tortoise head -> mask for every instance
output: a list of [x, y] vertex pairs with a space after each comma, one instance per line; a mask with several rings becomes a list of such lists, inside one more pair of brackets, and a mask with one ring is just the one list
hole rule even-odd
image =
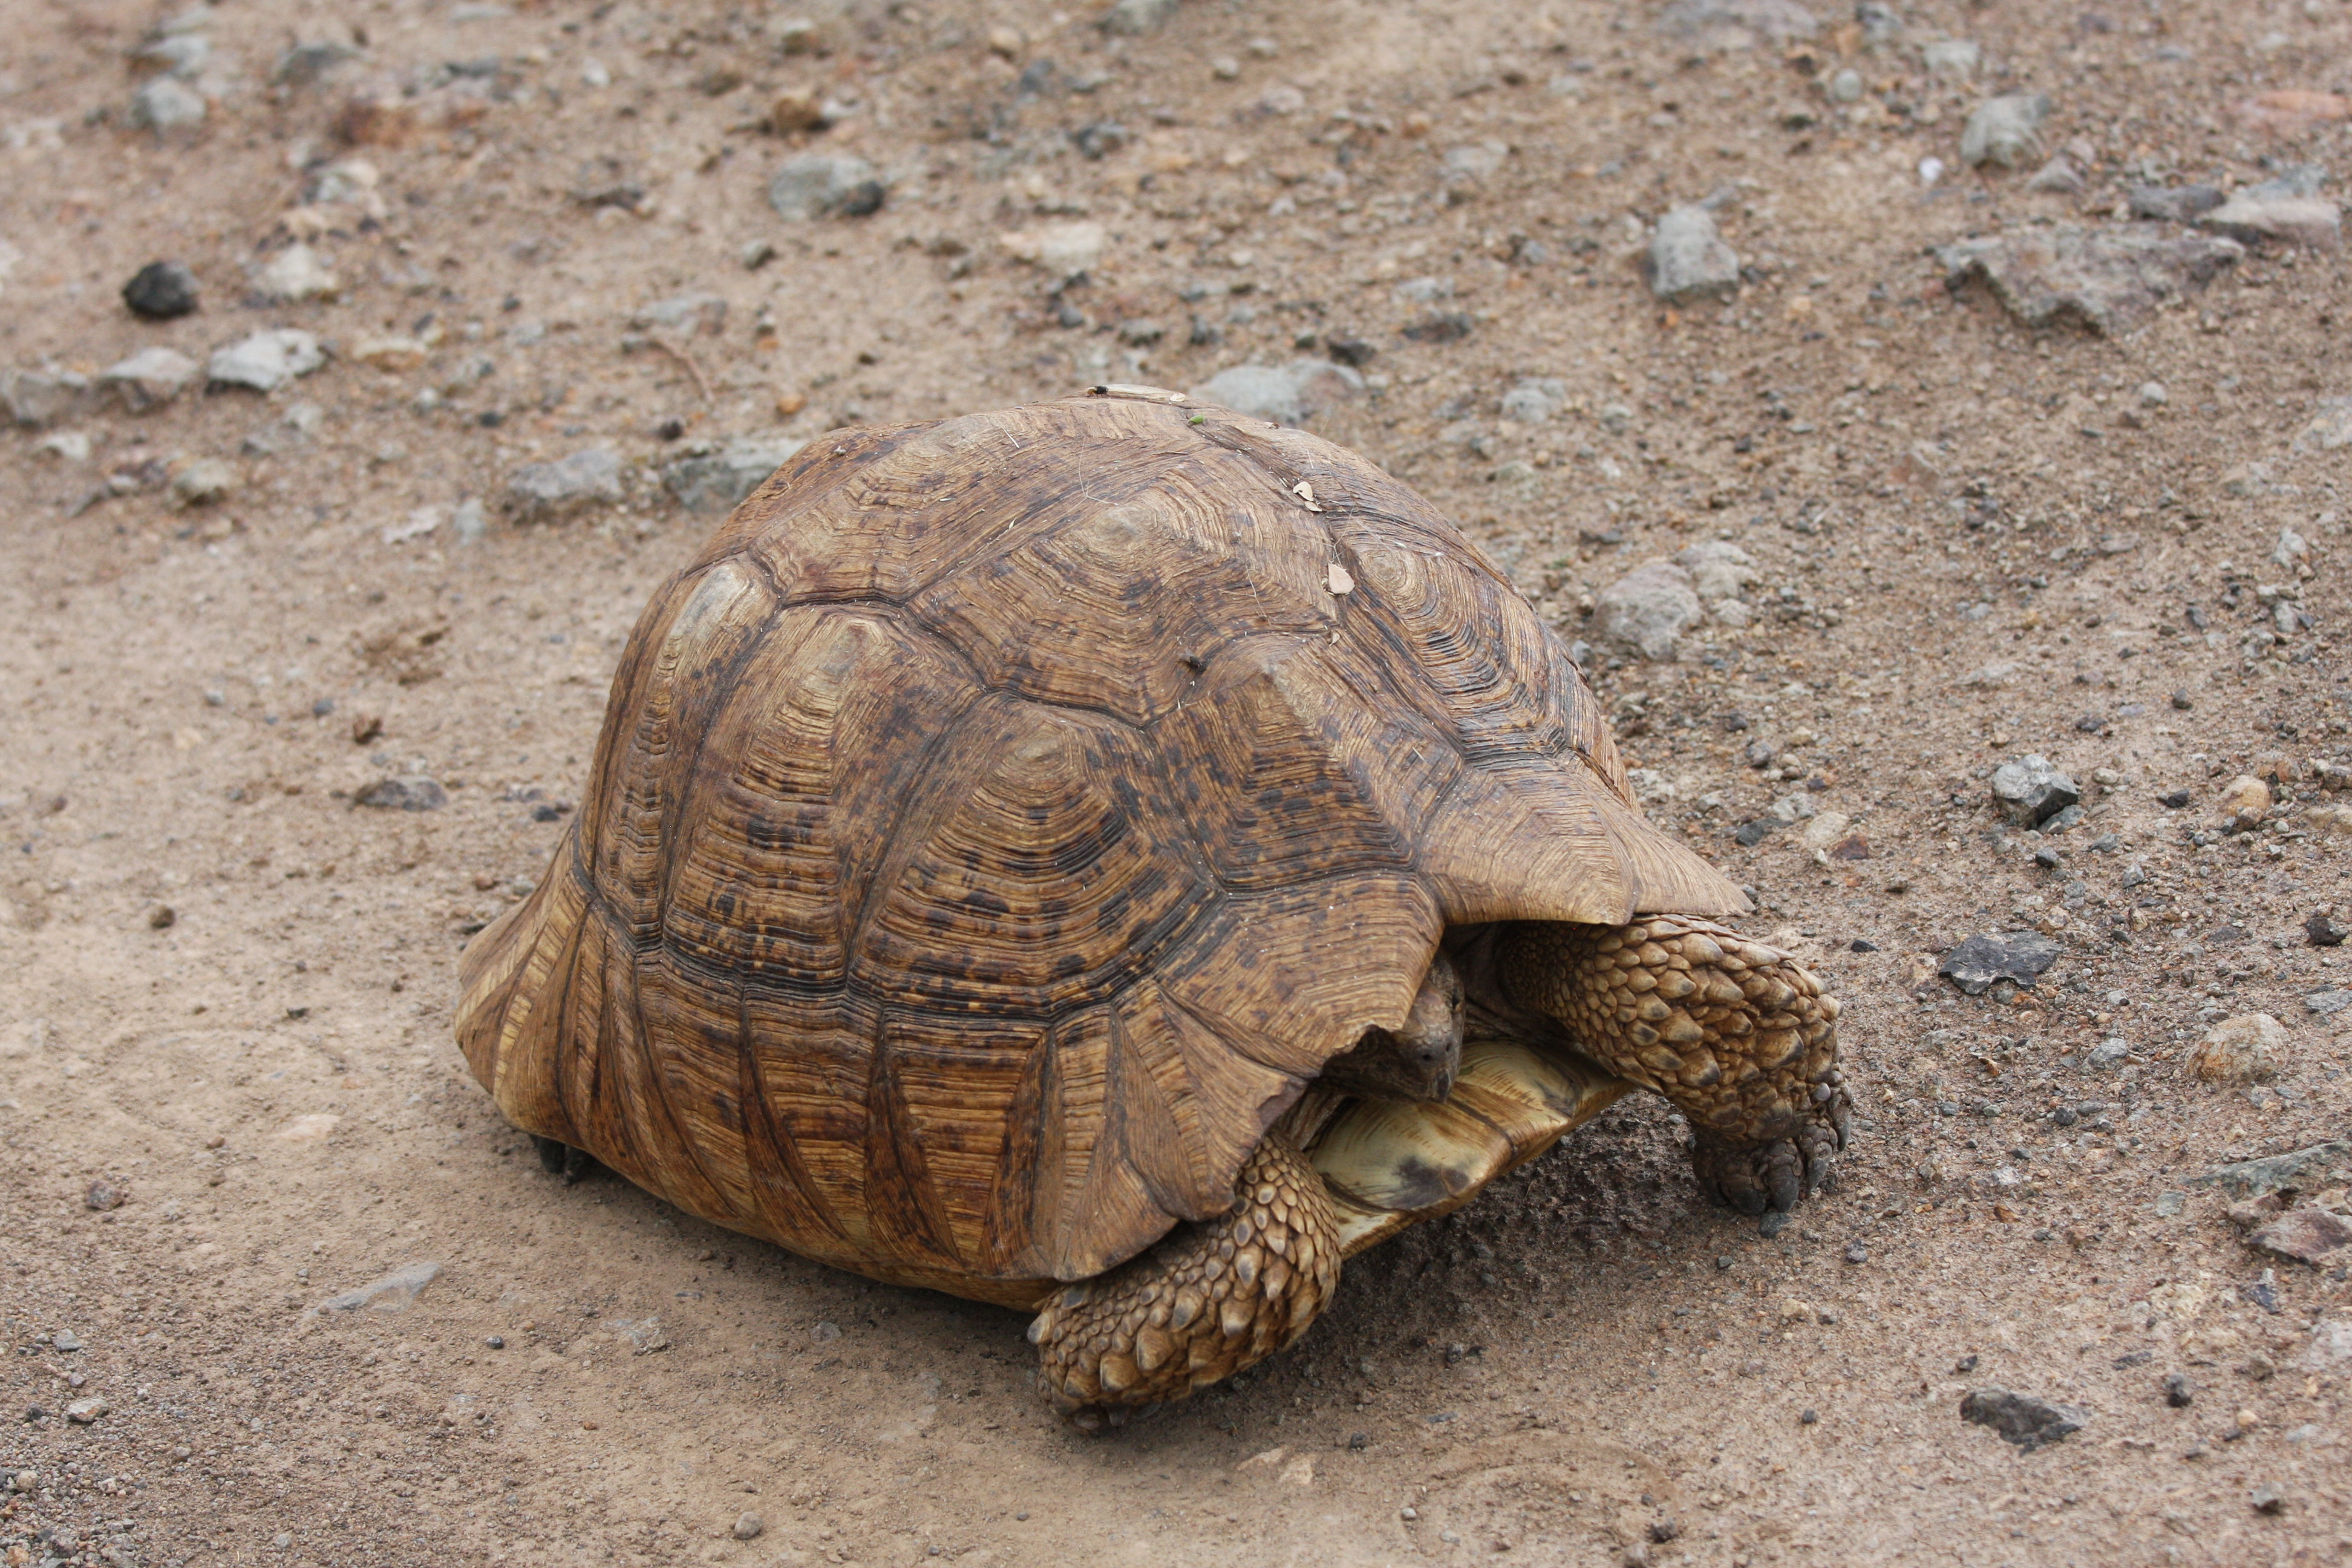
[[1404, 1022], [1397, 1029], [1370, 1028], [1351, 1049], [1326, 1062], [1320, 1080], [1333, 1088], [1370, 1100], [1442, 1102], [1450, 1094], [1460, 1067], [1464, 1030], [1464, 987], [1458, 971], [1442, 952], [1435, 954]]

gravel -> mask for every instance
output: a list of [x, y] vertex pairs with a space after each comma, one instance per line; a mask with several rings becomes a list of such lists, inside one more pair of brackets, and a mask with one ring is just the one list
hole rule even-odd
[[1646, 253], [1645, 268], [1652, 292], [1661, 300], [1679, 303], [1703, 299], [1728, 299], [1738, 291], [1740, 258], [1720, 237], [1713, 215], [1699, 205], [1673, 207], [1660, 217]]
[[171, 320], [194, 312], [199, 307], [199, 286], [192, 270], [179, 261], [164, 260], [147, 263], [126, 283], [121, 292], [125, 306], [140, 318], [155, 321]]

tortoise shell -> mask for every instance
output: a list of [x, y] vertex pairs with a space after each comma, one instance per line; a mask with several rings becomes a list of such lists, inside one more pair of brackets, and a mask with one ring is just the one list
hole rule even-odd
[[519, 1128], [576, 1146], [689, 1213], [867, 1275], [1019, 1305], [1130, 1258], [1179, 1222], [1223, 1213], [1244, 1158], [1330, 1058], [1403, 1017], [1446, 928], [1509, 919], [1622, 923], [1637, 911], [1708, 914], [1745, 907], [1735, 886], [1642, 818], [1601, 711], [1556, 635], [1448, 519], [1363, 458], [1312, 436], [1167, 397], [1087, 396], [918, 426], [838, 431], [812, 445], [750, 497], [643, 613], [615, 674], [591, 783], [547, 878], [466, 951], [457, 1035], [473, 1070]]

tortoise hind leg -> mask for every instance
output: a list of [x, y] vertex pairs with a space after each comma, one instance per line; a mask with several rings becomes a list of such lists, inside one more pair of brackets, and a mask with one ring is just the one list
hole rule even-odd
[[1181, 1398], [1279, 1351], [1296, 1340], [1328, 1304], [1337, 1286], [1342, 1255], [1335, 1214], [1321, 1177], [1287, 1139], [1270, 1132], [1241, 1170], [1234, 1209], [1211, 1221], [1181, 1225], [1147, 1251], [1100, 1276], [1066, 1288], [1045, 1300], [1027, 1334], [1040, 1351], [1040, 1391], [1077, 1426], [1092, 1431], [1166, 1401]]
[[1703, 1185], [1742, 1213], [1788, 1210], [1826, 1184], [1847, 1137], [1851, 1103], [1835, 1056], [1838, 1003], [1791, 957], [1700, 918], [1652, 915], [1621, 928], [1530, 921], [1507, 928], [1495, 951], [1500, 979], [1516, 1004], [1549, 1016], [1572, 1032], [1582, 1047], [1612, 1071], [1669, 1098], [1693, 1125], [1693, 1166]]
[[593, 1164], [593, 1159], [586, 1152], [556, 1140], [530, 1134], [530, 1140], [540, 1158], [543, 1169], [550, 1174], [562, 1174], [567, 1185], [577, 1184]]

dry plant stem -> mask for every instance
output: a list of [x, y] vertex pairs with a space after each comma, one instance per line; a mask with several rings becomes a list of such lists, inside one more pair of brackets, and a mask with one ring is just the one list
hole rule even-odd
[[1622, 928], [1530, 921], [1507, 931], [1496, 952], [1505, 985], [1516, 1003], [1559, 1020], [1594, 1058], [1621, 1076], [1663, 1094], [1688, 1117], [1694, 1131], [1693, 1163], [1702, 1184], [1743, 1213], [1786, 1210], [1823, 1185], [1846, 1139], [1851, 1103], [1836, 1064], [1836, 1003], [1795, 960], [1707, 921], [1680, 916], [1648, 916]]
[[1240, 1173], [1235, 1207], [1213, 1221], [1181, 1226], [1148, 1251], [1101, 1277], [1067, 1287], [1048, 1300], [1028, 1331], [1040, 1352], [1040, 1390], [1077, 1426], [1092, 1431], [1147, 1406], [1185, 1396], [1284, 1348], [1298, 1337], [1328, 1304], [1339, 1280], [1341, 1258], [1335, 1215], [1320, 1176], [1282, 1135], [1269, 1133]]
[[652, 346], [667, 355], [685, 368], [692, 378], [704, 403], [708, 405], [715, 405], [715, 397], [707, 377], [690, 354], [657, 336], [650, 336], [646, 340]]

